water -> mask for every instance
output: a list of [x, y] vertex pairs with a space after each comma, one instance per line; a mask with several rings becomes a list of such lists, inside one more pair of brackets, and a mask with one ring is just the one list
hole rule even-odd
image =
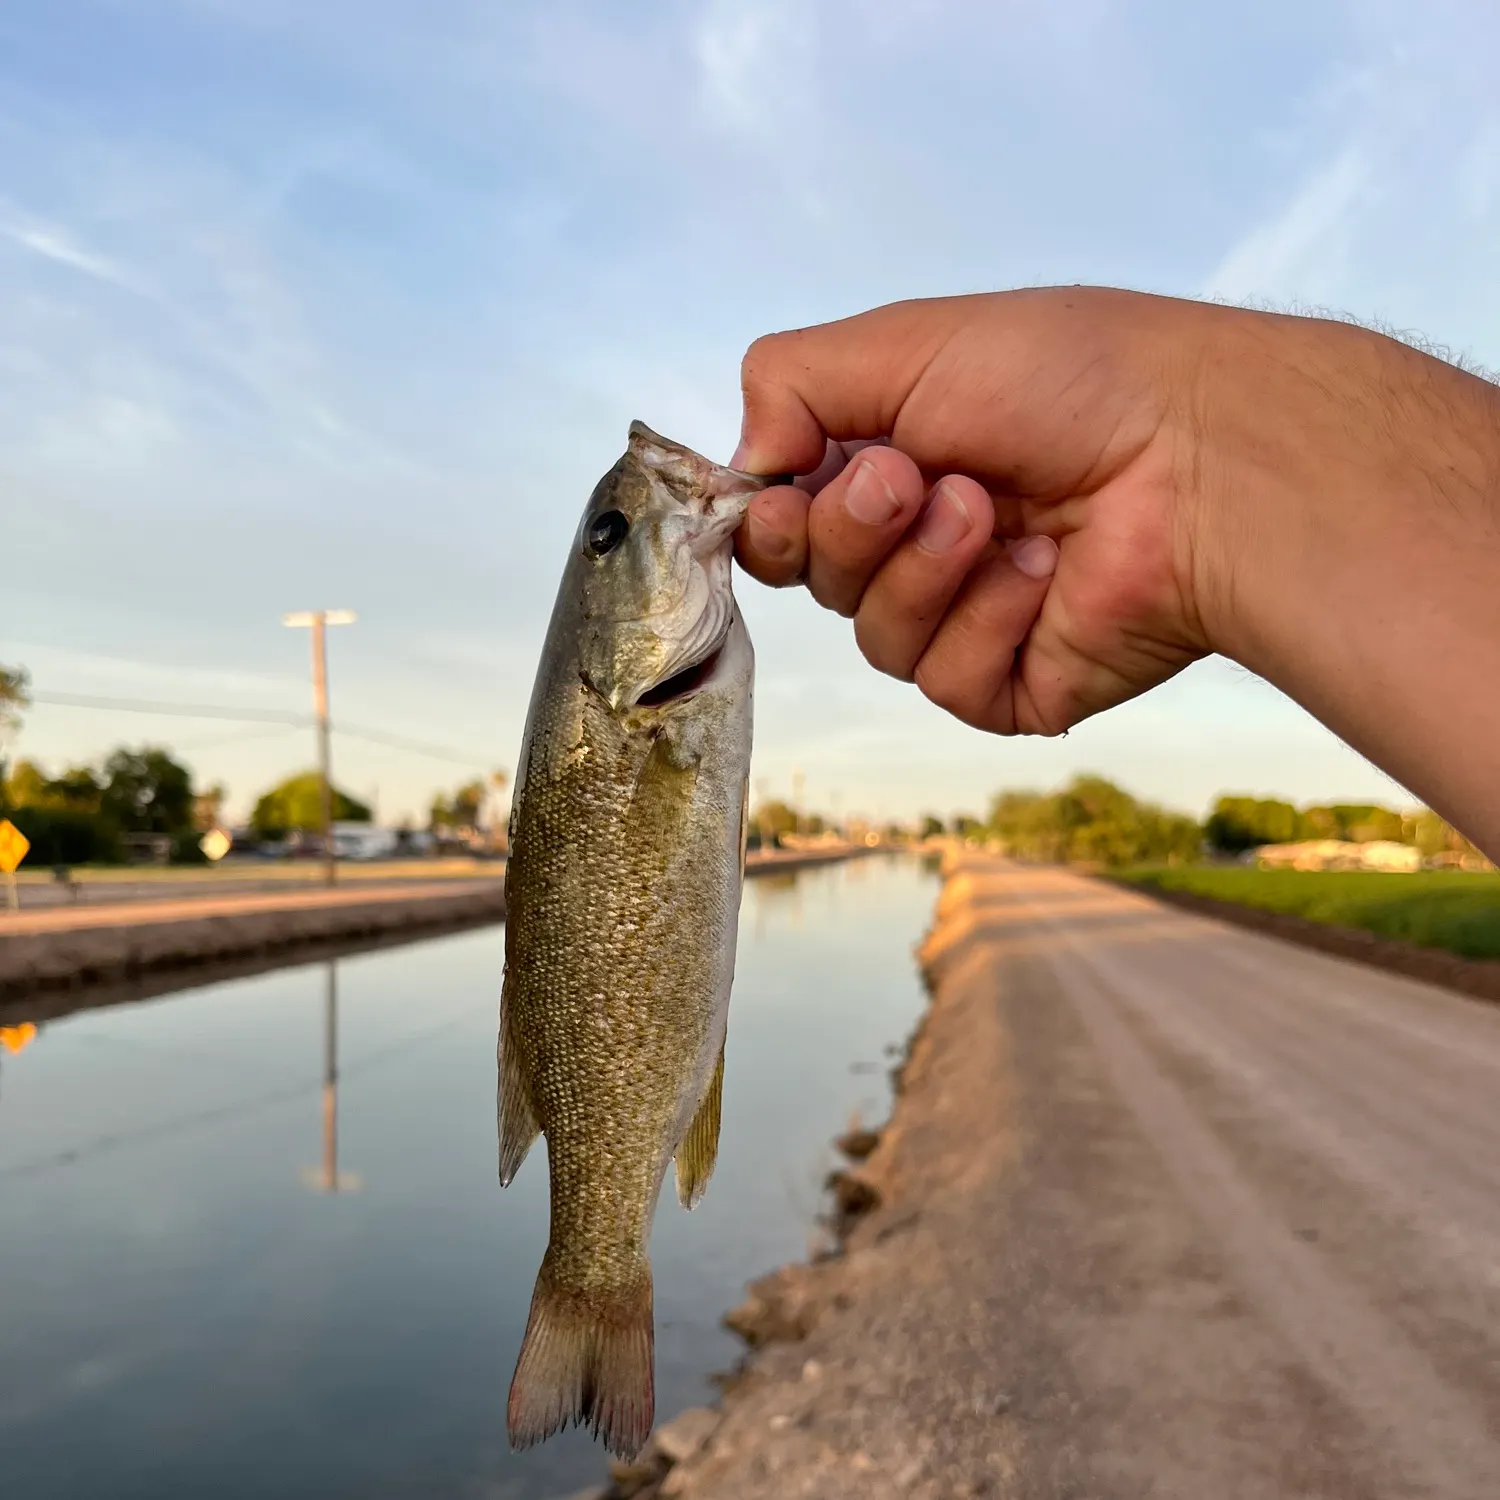
[[[503, 936], [498, 927], [52, 1020], [16, 1056], [0, 1051], [0, 1491], [10, 1500], [159, 1500], [163, 1497], [449, 1497], [524, 1500], [565, 1494], [603, 1476], [602, 1451], [577, 1432], [516, 1456], [506, 1449], [503, 1405], [546, 1232], [546, 1172], [540, 1149], [504, 1193], [495, 1177], [494, 1036]], [[717, 1322], [751, 1278], [806, 1253], [835, 1136], [854, 1112], [874, 1121], [888, 1108], [887, 1047], [909, 1034], [922, 1005], [911, 949], [927, 922], [934, 891], [915, 863], [882, 857], [748, 884], [729, 1037], [720, 1161], [705, 1202], [689, 1217], [666, 1191], [655, 1230], [658, 1409], [662, 1416], [712, 1398], [710, 1372], [731, 1367], [742, 1351]], [[337, 1023], [336, 1162], [326, 1162], [324, 1066], [331, 989]]]

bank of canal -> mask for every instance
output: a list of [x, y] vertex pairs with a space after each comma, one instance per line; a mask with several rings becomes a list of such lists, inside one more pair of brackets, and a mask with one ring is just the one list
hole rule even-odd
[[[516, 1456], [505, 1443], [504, 1398], [545, 1236], [546, 1173], [540, 1156], [502, 1193], [494, 1168], [494, 1032], [504, 928], [494, 927], [45, 1020], [0, 1055], [0, 1392], [0, 1441], [8, 1495], [96, 1500], [207, 1493], [222, 1497], [445, 1496], [545, 1500], [586, 1487], [602, 1474], [601, 1450], [577, 1433]], [[742, 1347], [719, 1318], [767, 1268], [807, 1257], [837, 1136], [853, 1115], [878, 1120], [888, 1107], [888, 1048], [906, 1038], [924, 1007], [912, 950], [927, 925], [936, 885], [914, 860], [882, 857], [764, 876], [747, 885], [729, 1047], [721, 1157], [711, 1192], [690, 1217], [665, 1200], [655, 1233], [660, 1408], [664, 1416], [714, 1399], [711, 1373], [734, 1366]], [[337, 1047], [333, 1158], [325, 1130], [325, 1043]]]

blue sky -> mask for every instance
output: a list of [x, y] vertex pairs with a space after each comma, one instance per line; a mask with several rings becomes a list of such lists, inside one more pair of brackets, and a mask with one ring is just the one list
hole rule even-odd
[[[331, 643], [335, 717], [454, 749], [477, 766], [514, 766], [535, 657], [578, 509], [635, 418], [721, 457], [738, 432], [737, 360], [752, 337], [905, 296], [1075, 281], [1335, 308], [1404, 328], [1500, 366], [1500, 14], [1488, 2], [1251, 4], [750, 0], [638, 5], [440, 0], [12, 0], [0, 9], [0, 486], [5, 494], [0, 659], [29, 665], [38, 691], [298, 710], [307, 707], [306, 634], [281, 628], [282, 611], [327, 605], [361, 612]], [[744, 580], [740, 591], [759, 653], [756, 781], [775, 795], [803, 770], [809, 801], [878, 815], [981, 805], [1001, 785], [1051, 785], [1084, 768], [1191, 811], [1225, 787], [1309, 798], [1401, 794], [1275, 691], [1218, 662], [1054, 741], [982, 738], [861, 665], [846, 623]], [[236, 806], [311, 759], [311, 735], [37, 705], [16, 749], [55, 764], [150, 738], [178, 744], [201, 777], [227, 780]], [[415, 811], [465, 766], [341, 738], [338, 778], [389, 816]]]

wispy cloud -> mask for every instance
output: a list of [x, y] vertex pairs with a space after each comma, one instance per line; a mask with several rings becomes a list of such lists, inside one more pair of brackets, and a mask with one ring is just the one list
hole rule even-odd
[[1201, 288], [1205, 296], [1231, 299], [1298, 295], [1323, 286], [1330, 268], [1346, 249], [1356, 213], [1375, 187], [1375, 173], [1361, 146], [1351, 145], [1313, 173], [1280, 210], [1231, 248]]
[[817, 42], [810, 7], [785, 0], [713, 0], [699, 18], [695, 38], [695, 53], [700, 66], [703, 98], [711, 114], [739, 129], [754, 132], [767, 127], [789, 98], [794, 107], [807, 102], [798, 86], [815, 54]]
[[1472, 223], [1483, 222], [1500, 207], [1500, 116], [1490, 116], [1477, 130], [1467, 148], [1459, 157], [1456, 174], [1459, 202], [1466, 218]]
[[0, 236], [33, 255], [100, 281], [133, 292], [139, 290], [137, 281], [114, 261], [81, 245], [73, 235], [61, 226], [44, 221], [24, 212], [12, 203], [0, 198]]

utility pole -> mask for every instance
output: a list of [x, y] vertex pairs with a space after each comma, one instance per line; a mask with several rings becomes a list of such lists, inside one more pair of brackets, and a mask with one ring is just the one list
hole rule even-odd
[[346, 610], [324, 610], [287, 614], [282, 619], [286, 627], [311, 628], [312, 670], [319, 767], [325, 884], [331, 887], [336, 884], [336, 854], [333, 835], [333, 795], [326, 653], [326, 626], [354, 623], [357, 617], [354, 612]]
[[325, 1068], [322, 1100], [323, 1118], [323, 1191], [338, 1192], [337, 1143], [337, 998], [336, 961], [330, 960], [327, 971], [325, 1003]]
[[321, 1100], [322, 1110], [322, 1160], [320, 1168], [305, 1169], [301, 1175], [305, 1185], [312, 1190], [330, 1195], [358, 1192], [364, 1184], [360, 1174], [340, 1170], [338, 1163], [338, 1085], [337, 960], [329, 960], [326, 967], [324, 1003], [324, 1070]]

